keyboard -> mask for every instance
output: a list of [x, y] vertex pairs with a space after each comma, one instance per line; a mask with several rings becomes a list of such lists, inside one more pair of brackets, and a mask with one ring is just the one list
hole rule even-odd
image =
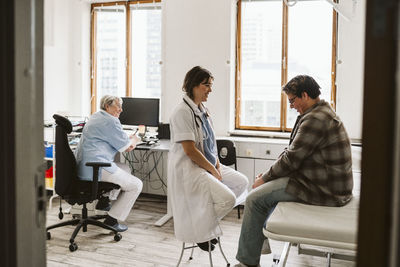
[[143, 141], [139, 141], [136, 145], [137, 146], [141, 146], [146, 144], [147, 143]]

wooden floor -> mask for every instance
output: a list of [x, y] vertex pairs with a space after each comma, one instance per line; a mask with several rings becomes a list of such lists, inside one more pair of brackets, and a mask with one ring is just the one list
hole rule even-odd
[[[122, 240], [118, 242], [114, 241], [113, 234], [101, 228], [89, 225], [86, 233], [80, 232], [75, 240], [78, 246], [78, 250], [74, 252], [69, 251], [69, 239], [75, 227], [69, 226], [51, 230], [51, 240], [47, 240], [47, 266], [136, 266], [140, 267], [153, 266], [175, 266], [180, 254], [182, 243], [176, 240], [173, 231], [173, 219], [161, 227], [152, 225], [166, 213], [166, 204], [165, 200], [146, 197], [139, 197], [126, 222], [129, 228], [126, 232], [122, 233]], [[220, 222], [224, 234], [221, 238], [223, 249], [232, 267], [238, 262], [235, 258], [240, 230], [241, 222], [237, 217], [237, 212], [235, 209]], [[286, 266], [291, 267], [320, 266], [326, 266], [326, 259], [304, 255], [297, 255], [297, 249], [292, 247]], [[180, 266], [202, 267], [209, 266], [208, 253], [197, 248], [194, 252], [193, 260], [188, 261], [190, 250], [186, 251]], [[53, 201], [53, 208], [47, 212], [47, 226], [60, 222], [58, 218], [58, 201]], [[217, 247], [213, 253], [214, 266], [226, 266], [225, 262]], [[355, 266], [354, 262], [343, 261], [333, 259], [331, 267], [346, 267]], [[261, 267], [271, 267], [273, 254], [261, 256]], [[284, 244], [277, 241], [271, 241], [272, 252], [279, 255]], [[66, 214], [63, 220], [71, 219], [71, 214]]]

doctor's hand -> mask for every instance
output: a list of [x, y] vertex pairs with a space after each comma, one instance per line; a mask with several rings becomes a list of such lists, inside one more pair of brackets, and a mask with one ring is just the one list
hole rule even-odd
[[215, 166], [217, 171], [221, 177], [222, 177], [220, 165], [218, 161], [217, 162], [216, 166]]
[[211, 173], [212, 175], [220, 181], [222, 180], [222, 177], [220, 172], [219, 169], [214, 168], [212, 172]]
[[259, 186], [265, 183], [263, 179], [262, 178], [262, 173], [257, 176], [256, 177], [254, 184], [252, 186], [253, 190], [254, 189]]

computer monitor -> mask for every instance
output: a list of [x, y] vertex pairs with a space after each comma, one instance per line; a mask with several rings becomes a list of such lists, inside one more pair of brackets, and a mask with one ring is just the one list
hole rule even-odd
[[121, 124], [126, 125], [143, 125], [147, 126], [158, 127], [159, 121], [159, 99], [153, 98], [142, 98], [122, 97], [123, 102], [122, 107], [123, 110], [119, 117]]

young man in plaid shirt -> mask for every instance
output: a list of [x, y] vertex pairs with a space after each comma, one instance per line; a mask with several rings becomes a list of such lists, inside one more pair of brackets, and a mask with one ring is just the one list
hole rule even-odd
[[295, 201], [310, 204], [328, 206], [343, 206], [351, 200], [353, 185], [351, 151], [350, 141], [342, 122], [327, 102], [319, 99], [320, 87], [312, 77], [305, 75], [298, 75], [291, 80], [283, 87], [283, 91], [287, 95], [290, 106], [298, 111], [299, 115], [291, 133], [289, 145], [282, 153], [271, 168], [266, 172], [257, 176], [253, 185], [253, 189], [246, 199], [245, 210], [236, 258], [241, 262], [235, 266], [258, 266], [260, 259], [261, 253], [270, 254], [269, 244], [262, 232], [263, 225], [279, 202]]

